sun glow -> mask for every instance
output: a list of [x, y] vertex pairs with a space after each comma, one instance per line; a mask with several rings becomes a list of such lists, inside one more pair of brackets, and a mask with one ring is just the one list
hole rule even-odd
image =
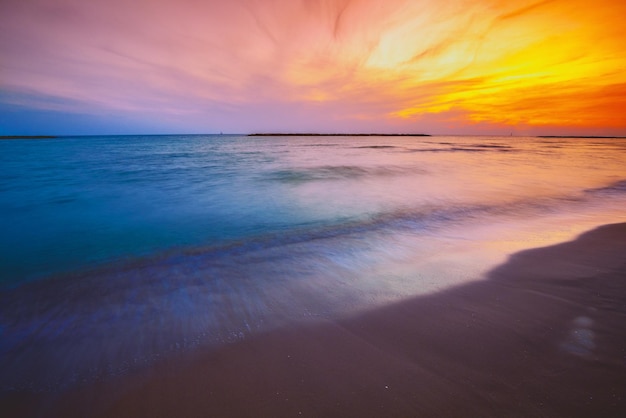
[[[620, 125], [620, 115], [625, 108], [624, 73], [615, 70], [624, 67], [626, 62], [612, 38], [603, 37], [598, 28], [615, 20], [609, 19], [614, 10], [596, 11], [587, 17], [580, 5], [565, 6], [558, 2], [550, 2], [525, 11], [492, 18], [487, 31], [478, 36], [464, 36], [443, 47], [427, 49], [432, 52], [429, 57], [421, 60], [411, 68], [417, 75], [411, 80], [417, 87], [438, 71], [440, 81], [445, 80], [449, 83], [426, 101], [419, 97], [416, 105], [407, 106], [390, 113], [390, 117], [413, 118], [428, 113], [439, 113], [457, 109], [465, 110], [471, 122], [494, 122], [514, 125], [521, 123], [537, 125]], [[607, 113], [604, 108], [602, 117], [589, 111], [597, 99], [605, 95], [607, 89], [614, 91], [616, 111]], [[419, 70], [425, 64], [432, 72], [422, 75]], [[562, 14], [565, 8], [571, 14]]]

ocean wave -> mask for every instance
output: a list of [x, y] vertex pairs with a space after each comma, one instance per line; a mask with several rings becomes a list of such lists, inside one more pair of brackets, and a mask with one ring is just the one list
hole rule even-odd
[[[345, 283], [367, 273], [370, 248], [381, 243], [381, 237], [399, 233], [420, 236], [442, 228], [491, 221], [496, 217], [532, 217], [560, 210], [559, 206], [583, 204], [594, 200], [595, 193], [610, 189], [621, 193], [626, 192], [626, 179], [587, 193], [526, 199], [488, 204], [434, 204], [376, 214], [360, 219], [343, 220], [331, 225], [295, 229], [213, 247], [174, 251], [149, 258], [122, 263], [115, 263], [96, 270], [51, 278], [0, 290], [0, 386], [5, 390], [25, 389], [48, 391], [120, 374], [151, 364], [164, 356], [202, 346], [227, 344], [286, 323], [329, 315], [357, 301], [359, 296], [350, 291]], [[325, 278], [326, 288], [319, 288], [321, 276]], [[394, 252], [391, 246], [382, 252]]]
[[509, 145], [491, 144], [472, 144], [471, 147], [478, 148], [498, 149], [512, 149], [515, 148]]
[[367, 145], [363, 146], [356, 146], [352, 148], [361, 149], [389, 149], [400, 148], [400, 147], [389, 145]]
[[593, 195], [594, 194], [601, 194], [606, 195], [621, 194], [626, 193], [626, 179], [616, 181], [606, 186], [602, 186], [595, 188], [590, 188], [585, 190], [585, 193]]
[[405, 152], [416, 153], [424, 152], [427, 153], [450, 153], [467, 152], [471, 153], [486, 152], [516, 152], [517, 150], [512, 147], [495, 146], [487, 145], [483, 145], [477, 146], [471, 145], [473, 146], [454, 146], [442, 148], [407, 148]]
[[288, 183], [302, 183], [316, 181], [323, 181], [353, 179], [367, 177], [394, 176], [413, 174], [425, 173], [424, 170], [414, 167], [388, 166], [377, 166], [373, 167], [341, 165], [337, 166], [326, 165], [322, 166], [299, 168], [292, 168], [273, 171], [266, 174], [264, 178], [270, 180]]

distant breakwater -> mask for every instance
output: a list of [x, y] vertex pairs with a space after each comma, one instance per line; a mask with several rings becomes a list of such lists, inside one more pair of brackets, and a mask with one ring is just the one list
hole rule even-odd
[[344, 136], [348, 137], [361, 136], [367, 136], [400, 137], [405, 136], [410, 137], [414, 137], [418, 136], [423, 137], [432, 135], [419, 133], [417, 134], [391, 134], [369, 133], [359, 133], [355, 134], [341, 133], [252, 133], [247, 136], [322, 136], [326, 137], [335, 136]]
[[57, 136], [42, 135], [36, 136], [16, 136], [10, 135], [8, 136], [0, 136], [0, 140], [9, 140], [30, 139], [48, 139], [57, 138]]

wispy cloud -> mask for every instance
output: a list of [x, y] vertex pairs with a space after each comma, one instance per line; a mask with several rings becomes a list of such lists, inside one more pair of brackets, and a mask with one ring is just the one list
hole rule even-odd
[[455, 123], [465, 120], [469, 128], [477, 123], [508, 124], [626, 127], [626, 121], [613, 109], [624, 109], [625, 58], [621, 44], [626, 35], [621, 19], [626, 13], [625, 2], [614, 0], [483, 1], [387, 0], [249, 0], [220, 1], [172, 0], [93, 0], [4, 0], [0, 5], [0, 90], [11, 93], [0, 100], [20, 106], [70, 112], [120, 111], [144, 116], [149, 114], [200, 127], [218, 122], [244, 130], [256, 130], [293, 120], [327, 125], [329, 130], [360, 131], [365, 122], [387, 129], [446, 129], [445, 115], [454, 114]]

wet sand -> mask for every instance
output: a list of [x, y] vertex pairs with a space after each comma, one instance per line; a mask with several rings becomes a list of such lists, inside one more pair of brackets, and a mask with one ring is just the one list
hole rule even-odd
[[419, 297], [349, 318], [277, 330], [212, 351], [201, 351], [163, 361], [148, 370], [56, 394], [42, 394], [7, 392], [0, 395], [1, 416], [203, 417], [208, 416], [438, 416], [626, 416], [626, 236], [626, 224], [615, 224], [592, 230], [572, 242], [520, 252], [490, 272], [486, 279], [432, 295]]

